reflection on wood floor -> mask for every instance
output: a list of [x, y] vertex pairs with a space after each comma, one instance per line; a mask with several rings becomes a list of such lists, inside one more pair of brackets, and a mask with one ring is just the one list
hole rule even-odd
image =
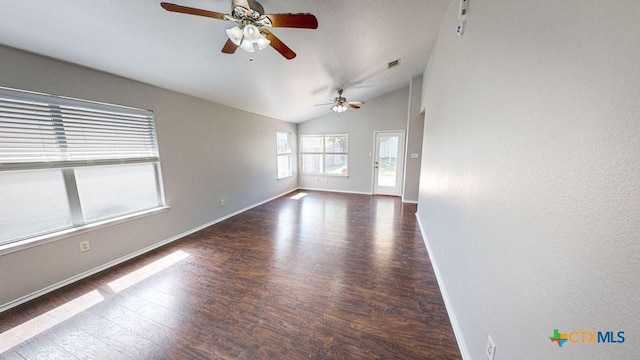
[[460, 355], [415, 217], [416, 205], [402, 204], [400, 198], [314, 192], [303, 196], [296, 192], [257, 207], [152, 252], [0, 314], [0, 349], [3, 359], [411, 359], [459, 359]]

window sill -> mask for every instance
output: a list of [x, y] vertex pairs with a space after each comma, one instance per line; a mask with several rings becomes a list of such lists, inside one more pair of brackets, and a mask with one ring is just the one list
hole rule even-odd
[[10, 243], [2, 245], [0, 245], [0, 256], [38, 246], [65, 238], [77, 235], [109, 226], [134, 220], [167, 211], [171, 207], [167, 206], [163, 206], [113, 218], [62, 230]]

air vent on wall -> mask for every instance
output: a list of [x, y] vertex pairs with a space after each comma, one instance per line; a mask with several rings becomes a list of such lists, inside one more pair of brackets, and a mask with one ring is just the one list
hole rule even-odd
[[388, 69], [390, 69], [395, 67], [399, 65], [400, 59], [397, 59], [388, 63]]

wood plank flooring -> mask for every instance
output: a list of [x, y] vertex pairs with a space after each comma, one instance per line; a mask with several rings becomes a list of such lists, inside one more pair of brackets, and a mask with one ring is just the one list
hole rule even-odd
[[416, 205], [402, 204], [398, 198], [361, 195], [312, 192], [297, 200], [291, 198], [296, 192], [257, 207], [154, 251], [0, 314], [0, 352], [11, 340], [17, 343], [0, 355], [1, 359], [441, 359], [461, 359], [452, 330], [415, 217]]

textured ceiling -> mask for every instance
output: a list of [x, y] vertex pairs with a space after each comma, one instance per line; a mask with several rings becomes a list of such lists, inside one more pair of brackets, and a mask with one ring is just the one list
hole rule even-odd
[[[239, 49], [231, 56], [220, 51], [227, 38], [225, 29], [232, 27], [234, 23], [197, 16], [168, 12], [161, 8], [158, 0], [73, 0], [53, 1], [31, 0], [0, 0], [0, 43], [6, 45], [122, 76], [240, 109], [291, 122], [301, 122], [330, 112], [329, 106], [314, 106], [336, 96], [335, 89], [346, 86], [346, 99], [367, 100], [408, 85], [410, 78], [423, 72], [450, 0], [340, 0], [304, 1], [261, 0], [266, 13], [313, 13], [320, 24], [316, 30], [275, 28], [271, 31], [298, 54], [293, 60], [287, 60], [270, 47], [257, 53], [254, 61], [249, 61], [249, 54]], [[177, 4], [225, 13], [230, 13], [231, 0], [168, 0]], [[400, 57], [399, 67], [387, 71], [387, 63]]]

